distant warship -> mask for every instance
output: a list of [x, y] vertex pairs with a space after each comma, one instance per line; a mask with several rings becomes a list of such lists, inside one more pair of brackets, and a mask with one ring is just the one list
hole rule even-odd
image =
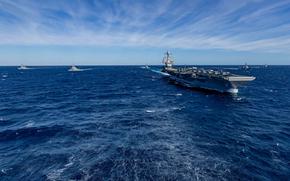
[[232, 74], [228, 72], [209, 70], [211, 69], [206, 69], [194, 67], [188, 68], [173, 68], [173, 64], [174, 62], [171, 56], [171, 53], [167, 51], [163, 59], [164, 67], [160, 73], [164, 76], [168, 77], [171, 80], [186, 87], [203, 89], [216, 91], [224, 93], [238, 93], [238, 86], [249, 81], [253, 81], [256, 77], [249, 76], [245, 76]]
[[72, 65], [70, 69], [68, 71], [74, 72], [83, 71], [83, 70], [78, 68], [74, 65]]
[[241, 69], [244, 70], [249, 70], [250, 68], [247, 64], [246, 62], [245, 64], [241, 66]]
[[18, 66], [18, 70], [26, 70], [31, 68], [26, 67], [28, 66], [22, 65], [19, 67]]

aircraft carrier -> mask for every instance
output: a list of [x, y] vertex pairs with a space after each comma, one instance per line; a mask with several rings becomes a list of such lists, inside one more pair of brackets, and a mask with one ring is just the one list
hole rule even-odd
[[170, 52], [167, 51], [163, 59], [164, 66], [160, 73], [162, 75], [179, 84], [187, 87], [194, 88], [216, 91], [224, 93], [230, 93], [234, 94], [238, 93], [238, 87], [242, 84], [251, 81], [255, 80], [255, 77], [251, 76], [246, 76], [233, 74], [229, 72], [219, 71], [194, 67], [186, 68], [174, 68], [173, 65], [174, 62]]

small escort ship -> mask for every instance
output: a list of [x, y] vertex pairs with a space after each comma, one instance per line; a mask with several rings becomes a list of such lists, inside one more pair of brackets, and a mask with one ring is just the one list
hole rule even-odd
[[247, 64], [246, 62], [245, 64], [241, 66], [242, 71], [243, 70], [247, 70], [245, 71], [250, 70], [250, 68]]
[[71, 72], [76, 72], [83, 71], [83, 69], [80, 69], [74, 65], [72, 65], [70, 69], [67, 70]]
[[28, 66], [22, 65], [16, 69], [21, 70], [27, 70], [31, 68], [26, 67]]
[[163, 59], [164, 67], [160, 73], [164, 76], [168, 77], [171, 80], [181, 85], [192, 88], [196, 88], [200, 89], [216, 91], [224, 93], [230, 93], [234, 94], [238, 93], [238, 86], [244, 83], [255, 80], [255, 77], [251, 76], [245, 76], [233, 74], [229, 72], [210, 70], [212, 69], [206, 69], [194, 67], [188, 68], [174, 68], [173, 65], [174, 62], [171, 56], [171, 53], [167, 51]]

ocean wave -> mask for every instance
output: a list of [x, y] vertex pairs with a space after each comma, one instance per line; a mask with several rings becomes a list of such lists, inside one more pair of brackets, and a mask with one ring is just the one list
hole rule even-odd
[[146, 113], [157, 113], [155, 112], [163, 113], [172, 111], [181, 110], [185, 107], [170, 107], [168, 108], [162, 108], [148, 109], [145, 110]]
[[279, 180], [287, 180], [290, 167], [288, 153], [290, 135], [289, 110], [290, 105], [289, 84], [290, 71], [289, 67], [271, 67], [267, 69], [254, 69], [250, 71], [257, 79], [246, 86], [241, 86], [240, 91], [236, 96], [181, 89], [156, 76], [150, 71], [145, 71], [133, 66], [122, 66], [118, 67], [95, 67], [90, 71], [85, 71], [79, 74], [73, 74], [67, 73], [67, 67], [59, 67], [43, 68], [33, 71], [19, 71], [15, 68], [0, 67], [5, 74], [10, 75], [0, 85], [0, 148], [1, 152], [0, 173], [0, 180], [139, 180], [253, 180], [277, 178]]

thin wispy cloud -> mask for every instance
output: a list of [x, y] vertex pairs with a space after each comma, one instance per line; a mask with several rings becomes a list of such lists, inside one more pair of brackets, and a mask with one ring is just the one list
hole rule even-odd
[[132, 46], [195, 49], [218, 49], [242, 51], [283, 52], [289, 52], [290, 42], [290, 1], [246, 0], [237, 0], [233, 1], [225, 0], [210, 1], [204, 0], [182, 0], [139, 1], [133, 0], [89, 0], [85, 1], [77, 0], [44, 1], [30, 0], [25, 1], [19, 0], [0, 0], [0, 44], [5, 45], [86, 45], [109, 46]]

